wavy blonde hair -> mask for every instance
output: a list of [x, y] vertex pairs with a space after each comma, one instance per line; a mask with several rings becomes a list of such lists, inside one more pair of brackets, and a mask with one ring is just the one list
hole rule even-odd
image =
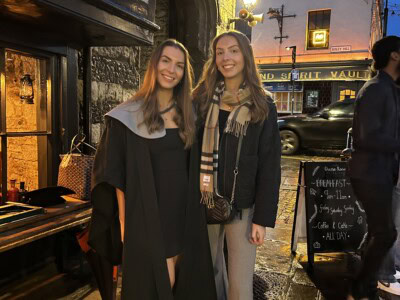
[[156, 96], [156, 92], [158, 87], [157, 76], [157, 66], [165, 47], [173, 47], [178, 49], [184, 53], [185, 61], [184, 73], [182, 79], [174, 89], [173, 93], [177, 104], [176, 109], [177, 113], [173, 121], [178, 125], [180, 135], [185, 145], [185, 149], [190, 148], [194, 141], [195, 135], [195, 127], [194, 114], [192, 104], [192, 96], [191, 96], [193, 80], [193, 70], [190, 61], [190, 57], [186, 48], [179, 42], [174, 39], [168, 39], [163, 42], [155, 49], [150, 58], [143, 82], [142, 86], [134, 96], [132, 101], [139, 100], [145, 100], [142, 106], [144, 118], [142, 124], [146, 125], [149, 133], [161, 130], [164, 126], [164, 122], [160, 115]]

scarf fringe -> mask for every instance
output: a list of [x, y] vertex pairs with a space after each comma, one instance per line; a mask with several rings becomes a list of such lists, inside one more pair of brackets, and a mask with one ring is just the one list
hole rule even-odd
[[230, 133], [238, 137], [242, 135], [242, 136], [246, 136], [247, 129], [249, 124], [249, 121], [247, 121], [243, 124], [234, 119], [231, 119], [227, 121], [225, 131], [226, 133]]
[[214, 193], [213, 192], [205, 191], [201, 191], [201, 198], [200, 203], [201, 203], [207, 206], [207, 208], [213, 208], [214, 206], [214, 196], [213, 198]]

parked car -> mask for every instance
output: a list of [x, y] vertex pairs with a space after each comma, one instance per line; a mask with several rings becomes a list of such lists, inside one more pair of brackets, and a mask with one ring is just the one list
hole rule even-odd
[[278, 117], [278, 126], [280, 131], [282, 154], [287, 155], [293, 155], [301, 148], [336, 149], [344, 149], [346, 146], [347, 133], [348, 129], [352, 127], [355, 99], [353, 98], [335, 102], [315, 113], [306, 115], [294, 115]]

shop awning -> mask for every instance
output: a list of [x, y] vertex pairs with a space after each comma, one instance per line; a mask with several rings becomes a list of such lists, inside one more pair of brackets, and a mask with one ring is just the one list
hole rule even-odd
[[[296, 69], [299, 70], [299, 81], [367, 81], [370, 77], [370, 71], [369, 66], [372, 61], [344, 61], [342, 62], [315, 63], [311, 63], [296, 64]], [[273, 65], [258, 65], [259, 71], [263, 82], [281, 82], [290, 81], [291, 65], [289, 64], [277, 64]]]
[[124, 5], [127, 0], [5, 0], [0, 2], [0, 35], [11, 40], [17, 36], [20, 41], [21, 37], [31, 44], [50, 46], [61, 46], [66, 45], [72, 47], [98, 46], [153, 45], [153, 32], [160, 28], [153, 22], [154, 18], [155, 1], [129, 1], [130, 5]]

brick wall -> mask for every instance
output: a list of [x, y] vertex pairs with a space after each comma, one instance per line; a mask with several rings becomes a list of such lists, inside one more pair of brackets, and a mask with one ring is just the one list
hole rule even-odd
[[140, 61], [139, 57], [140, 51], [139, 47], [94, 47], [92, 50], [92, 68], [91, 97], [91, 107], [90, 107], [92, 119], [92, 138], [91, 136], [92, 143], [97, 144], [100, 139], [103, 127], [104, 115], [118, 104], [132, 97], [139, 85], [140, 76], [138, 70], [140, 65]]
[[154, 33], [154, 46], [142, 46], [140, 53], [140, 60], [139, 73], [141, 78], [143, 78], [146, 70], [149, 59], [154, 48], [156, 47], [163, 41], [169, 37], [169, 0], [157, 0], [157, 3], [155, 13], [155, 23], [160, 26], [160, 30]]
[[[91, 141], [95, 144], [99, 142], [103, 126], [103, 118], [104, 114], [123, 101], [127, 100], [139, 87], [139, 83], [143, 78], [147, 65], [149, 59], [154, 47], [158, 46], [162, 41], [169, 37], [169, 0], [157, 0], [155, 16], [155, 23], [159, 25], [161, 29], [155, 33], [154, 40], [154, 46], [150, 47], [109, 47], [93, 48], [92, 67], [92, 104], [91, 108], [92, 122], [92, 132]], [[220, 9], [221, 22], [217, 29], [219, 33], [225, 31], [229, 18], [234, 17], [236, 0], [219, 0]], [[82, 99], [82, 81], [79, 79], [78, 92], [78, 97]], [[79, 100], [82, 104], [84, 100]], [[81, 59], [79, 64], [82, 65]]]
[[[221, 23], [218, 25], [217, 30], [217, 35], [227, 30], [226, 28], [228, 24], [229, 19], [235, 17], [236, 5], [236, 0], [220, 0], [219, 3], [219, 8]], [[235, 28], [233, 22], [230, 26], [231, 29]]]
[[[91, 114], [92, 120], [91, 129], [92, 133], [91, 140], [93, 144], [97, 144], [100, 140], [101, 134], [104, 128], [104, 114], [109, 111], [120, 103], [132, 97], [132, 96], [139, 87], [140, 82], [144, 75], [153, 47], [143, 47], [96, 47], [92, 49], [92, 79], [91, 88], [92, 92], [91, 97]], [[156, 8], [156, 22], [162, 29], [154, 34], [154, 43], [155, 46], [168, 37], [168, 20], [169, 0], [158, 0]], [[83, 99], [82, 87], [79, 87], [78, 98]], [[78, 63], [82, 66], [82, 60]]]
[[[38, 85], [40, 76], [39, 69], [39, 61], [32, 57], [24, 56], [11, 52], [7, 52], [6, 57], [6, 111], [7, 131], [12, 132], [37, 131], [37, 125]], [[8, 188], [11, 179], [16, 179], [18, 186], [20, 181], [25, 181], [27, 186], [30, 190], [38, 188], [38, 144], [37, 137], [15, 137], [13, 138], [8, 138], [7, 157], [8, 169]], [[34, 104], [26, 104], [22, 103], [19, 96], [20, 84], [20, 80], [24, 74], [30, 74], [34, 84]]]

